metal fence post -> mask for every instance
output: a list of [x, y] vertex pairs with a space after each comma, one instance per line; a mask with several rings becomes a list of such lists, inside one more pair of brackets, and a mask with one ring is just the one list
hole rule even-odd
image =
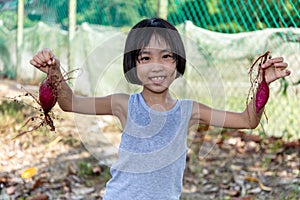
[[77, 1], [75, 0], [69, 0], [69, 7], [68, 20], [69, 24], [68, 31], [68, 65], [69, 71], [72, 71], [74, 68], [74, 51], [72, 43], [75, 35], [76, 27], [76, 13]]
[[158, 13], [158, 17], [165, 19], [167, 19], [168, 11], [168, 0], [159, 0], [158, 3], [158, 8], [157, 8], [158, 10], [157, 15]]
[[17, 56], [16, 60], [17, 60], [16, 64], [16, 68], [15, 71], [16, 75], [15, 75], [17, 79], [21, 79], [22, 78], [18, 76], [21, 74], [21, 67], [20, 67], [22, 63], [22, 54], [23, 36], [23, 32], [24, 14], [24, 0], [18, 0], [18, 5], [17, 28]]

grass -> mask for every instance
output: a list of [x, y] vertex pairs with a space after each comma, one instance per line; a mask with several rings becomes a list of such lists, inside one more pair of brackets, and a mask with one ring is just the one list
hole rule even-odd
[[[38, 107], [36, 108], [37, 103], [33, 102], [31, 98], [31, 97], [22, 98], [21, 96], [22, 100], [16, 99], [18, 98], [9, 99], [5, 99], [1, 102], [0, 103], [0, 126], [2, 130], [7, 132], [8, 130], [12, 133], [12, 137], [16, 136], [19, 132], [26, 130], [31, 130], [32, 126], [38, 124], [38, 119], [34, 119], [32, 118], [38, 116], [43, 117], [42, 112]], [[36, 130], [35, 129], [36, 134], [50, 137], [52, 133], [49, 133], [48, 128], [46, 127], [42, 127]], [[25, 123], [28, 121], [28, 124]]]

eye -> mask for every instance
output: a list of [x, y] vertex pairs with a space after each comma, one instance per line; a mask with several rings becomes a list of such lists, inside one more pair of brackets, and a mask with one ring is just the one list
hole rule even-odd
[[162, 57], [163, 60], [166, 61], [174, 61], [174, 59], [173, 54], [169, 53], [168, 54], [164, 54]]
[[146, 63], [150, 61], [150, 57], [148, 56], [140, 56], [139, 58], [139, 62], [142, 63]]

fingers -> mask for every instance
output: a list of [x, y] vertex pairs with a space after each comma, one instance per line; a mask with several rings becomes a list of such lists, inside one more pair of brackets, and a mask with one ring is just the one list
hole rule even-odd
[[55, 57], [53, 53], [50, 49], [46, 48], [37, 52], [30, 61], [30, 64], [41, 70], [43, 72], [48, 73], [49, 69], [49, 67], [51, 67], [59, 69], [60, 63], [59, 59]]
[[272, 65], [276, 68], [279, 68], [284, 69], [288, 67], [288, 64], [284, 62], [280, 62], [282, 63], [275, 63]]
[[285, 62], [283, 57], [276, 57], [268, 60], [261, 66], [264, 70], [265, 72], [265, 76], [267, 83], [270, 83], [280, 78], [288, 76], [292, 73], [291, 72], [288, 68], [288, 64]]
[[44, 64], [48, 65], [52, 65], [53, 63], [53, 59], [54, 55], [51, 50], [46, 48], [46, 49], [41, 50], [41, 58]]
[[37, 52], [34, 56], [30, 61], [30, 63], [38, 68], [47, 66], [48, 65], [53, 65], [55, 61], [54, 60], [54, 55], [52, 51], [50, 49], [46, 48], [42, 50]]
[[276, 57], [271, 59], [270, 59], [265, 63], [262, 65], [263, 70], [264, 69], [271, 68], [276, 71], [279, 71], [276, 73], [279, 73], [281, 77], [289, 75], [291, 73], [290, 70], [287, 69], [288, 65], [286, 62], [285, 63], [283, 57]]
[[287, 68], [288, 64], [284, 62], [284, 61], [283, 57], [277, 57], [269, 59], [266, 63], [264, 63], [261, 67], [264, 69], [274, 66], [275, 68], [279, 68], [283, 69]]
[[290, 75], [291, 73], [291, 71], [287, 69], [286, 70], [282, 70], [281, 73], [281, 77], [285, 77]]

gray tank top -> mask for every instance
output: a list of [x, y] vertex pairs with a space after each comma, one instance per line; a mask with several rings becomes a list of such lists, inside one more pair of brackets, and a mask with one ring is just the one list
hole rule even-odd
[[179, 200], [182, 188], [182, 180], [186, 162], [187, 142], [187, 135], [188, 127], [192, 111], [193, 102], [190, 100], [178, 100], [173, 108], [164, 112], [159, 112], [152, 109], [147, 105], [140, 92], [130, 95], [128, 106], [128, 112], [126, 125], [123, 132], [119, 149], [117, 162], [112, 165], [111, 170], [112, 179], [106, 184], [106, 190], [103, 200]]

